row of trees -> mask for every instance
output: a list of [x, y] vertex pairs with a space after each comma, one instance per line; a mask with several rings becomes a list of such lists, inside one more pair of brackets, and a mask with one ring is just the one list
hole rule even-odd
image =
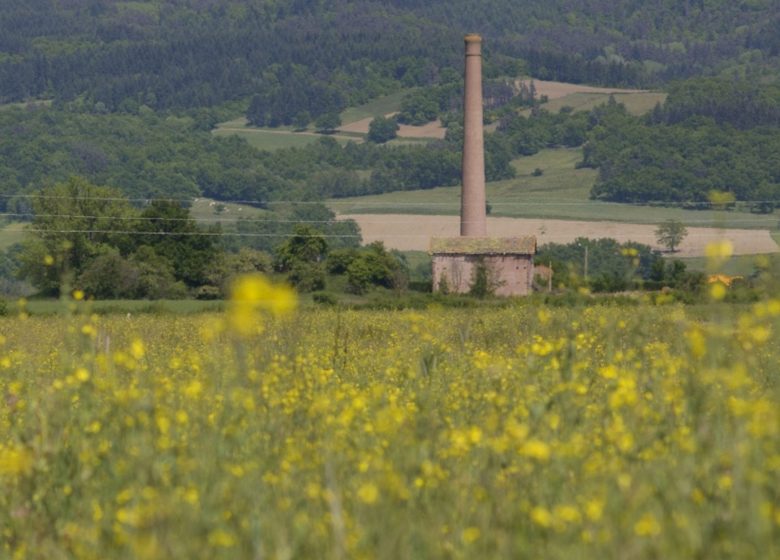
[[[325, 290], [327, 276], [343, 275], [345, 289], [359, 295], [376, 286], [400, 290], [407, 288], [410, 272], [402, 255], [386, 250], [380, 242], [360, 248], [360, 235], [354, 223], [335, 223], [332, 214], [316, 206], [291, 208], [287, 219], [247, 220], [240, 222], [236, 228], [201, 227], [179, 203], [157, 199], [138, 209], [114, 189], [96, 186], [78, 177], [39, 192], [33, 200], [34, 216], [23, 244], [1, 255], [0, 270], [6, 276], [12, 273], [30, 282], [42, 295], [55, 296], [63, 290], [79, 289], [96, 298], [222, 298], [229, 281], [236, 274], [255, 271], [282, 273], [301, 292]], [[589, 240], [581, 238], [570, 244], [549, 244], [541, 247], [535, 260], [555, 270], [555, 286], [574, 288], [586, 284], [596, 291], [621, 291], [642, 283], [693, 289], [701, 284], [701, 277], [688, 274], [680, 263], [666, 263], [659, 253], [640, 243], [619, 243], [612, 239]], [[673, 248], [685, 233], [676, 223], [667, 223], [658, 230]], [[276, 223], [276, 232], [264, 227]]]
[[[311, 278], [317, 272], [301, 266], [325, 256], [330, 248], [339, 249], [359, 247], [360, 235], [355, 222], [336, 222], [332, 213], [317, 204], [268, 214], [266, 220], [244, 220], [238, 227], [225, 230], [217, 225], [202, 227], [189, 214], [188, 209], [176, 201], [154, 200], [141, 208], [134, 207], [117, 189], [96, 186], [81, 178], [72, 178], [37, 193], [31, 200], [33, 217], [22, 246], [5, 253], [0, 268], [27, 280], [43, 295], [58, 295], [62, 289], [78, 288], [96, 298], [174, 298], [188, 296], [205, 298], [222, 297], [229, 278], [241, 272], [277, 270], [290, 273], [290, 281], [304, 289], [314, 289]], [[300, 248], [314, 244], [319, 248], [315, 254]], [[300, 222], [317, 224], [301, 229]], [[263, 228], [263, 223], [272, 225], [273, 232]], [[245, 240], [262, 240], [252, 243]]]
[[[550, 267], [553, 272], [553, 285], [558, 288], [576, 288], [582, 286], [587, 286], [597, 292], [613, 292], [622, 291], [640, 286], [658, 288], [664, 286], [692, 291], [698, 291], [704, 283], [704, 276], [700, 273], [687, 271], [685, 264], [680, 261], [667, 261], [649, 246], [633, 242], [620, 243], [611, 238], [597, 239], [578, 238], [571, 243], [565, 244], [552, 243], [541, 246], [535, 258], [535, 262]], [[539, 279], [540, 284], [544, 284], [544, 280]]]

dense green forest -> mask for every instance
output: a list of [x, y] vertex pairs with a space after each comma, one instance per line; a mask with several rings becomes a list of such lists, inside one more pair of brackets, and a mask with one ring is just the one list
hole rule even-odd
[[[422, 146], [385, 146], [372, 143], [350, 143], [344, 148], [327, 135], [307, 147], [267, 152], [258, 151], [237, 137], [220, 138], [200, 129], [194, 119], [187, 117], [160, 116], [149, 110], [140, 116], [115, 114], [97, 115], [36, 106], [0, 110], [0, 209], [22, 218], [29, 211], [28, 195], [41, 187], [78, 175], [98, 184], [116, 186], [129, 198], [144, 199], [159, 198], [188, 199], [205, 196], [223, 200], [244, 201], [262, 207], [277, 201], [308, 200], [457, 184], [459, 180], [461, 139], [456, 135], [447, 140]], [[512, 177], [511, 154], [499, 135], [489, 135], [486, 144], [486, 173], [490, 180]]]
[[156, 110], [207, 107], [256, 94], [263, 101], [272, 122], [288, 122], [303, 110], [315, 117], [405, 86], [436, 84], [448, 69], [460, 70], [461, 38], [465, 31], [479, 31], [487, 38], [486, 75], [526, 72], [539, 78], [613, 85], [647, 86], [699, 74], [776, 75], [778, 69], [780, 8], [773, 0], [598, 1], [586, 0], [490, 0], [485, 2], [400, 0], [379, 3], [370, 1], [245, 0], [241, 1], [183, 0], [177, 2], [96, 0], [5, 0], [0, 15], [0, 103], [45, 97], [67, 102], [78, 98], [100, 110], [134, 112], [143, 104]]
[[594, 112], [600, 116], [589, 135], [583, 164], [599, 168], [599, 179], [592, 192], [595, 198], [623, 202], [684, 202], [695, 208], [705, 206], [712, 191], [731, 193], [736, 201], [749, 201], [754, 212], [770, 212], [780, 201], [780, 87], [722, 80], [698, 79], [674, 85], [666, 102], [644, 117], [633, 117], [617, 104]]
[[[230, 201], [245, 201], [259, 207], [286, 201], [307, 201], [458, 184], [460, 174], [461, 124], [451, 113], [445, 140], [413, 145], [384, 145], [371, 142], [340, 144], [326, 135], [306, 146], [269, 152], [256, 150], [237, 137], [216, 137], [201, 127], [197, 118], [166, 116], [147, 109], [138, 115], [89, 113], [36, 105], [0, 110], [0, 209], [21, 220], [30, 213], [29, 195], [41, 187], [78, 175], [95, 183], [115, 186], [131, 199], [171, 198], [184, 200], [201, 196]], [[584, 146], [583, 165], [599, 169], [599, 179], [592, 193], [595, 198], [621, 202], [665, 202], [698, 205], [707, 201], [711, 191], [731, 192], [738, 201], [751, 201], [754, 211], [771, 211], [780, 198], [780, 87], [720, 79], [693, 79], [671, 85], [668, 100], [646, 116], [633, 116], [615, 101], [586, 112], [549, 113], [537, 104], [524, 116], [512, 102], [487, 113], [497, 120], [496, 131], [486, 135], [486, 173], [489, 181], [513, 177], [511, 159], [534, 154], [543, 148]]]

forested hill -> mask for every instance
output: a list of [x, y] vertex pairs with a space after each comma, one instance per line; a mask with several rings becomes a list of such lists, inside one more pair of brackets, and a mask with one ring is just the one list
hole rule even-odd
[[393, 0], [386, 2], [331, 0], [195, 0], [122, 2], [114, 0], [1, 0], [0, 5], [0, 103], [36, 98], [79, 99], [102, 111], [132, 112], [143, 104], [157, 110], [206, 107], [259, 94], [269, 103], [283, 101], [318, 116], [405, 86], [436, 84], [445, 69], [460, 69], [461, 37], [465, 31], [480, 31], [486, 38], [486, 73], [526, 72], [536, 77], [608, 85], [655, 86], [671, 79], [703, 74], [776, 75], [780, 65], [780, 4], [775, 0], [524, 0], [483, 0]]

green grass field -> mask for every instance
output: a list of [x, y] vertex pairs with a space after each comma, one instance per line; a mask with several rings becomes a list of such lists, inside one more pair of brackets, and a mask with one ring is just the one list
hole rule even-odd
[[[323, 136], [309, 131], [294, 132], [291, 127], [265, 128], [249, 127], [245, 118], [241, 117], [230, 121], [220, 123], [212, 133], [216, 136], [238, 136], [246, 140], [249, 144], [258, 149], [272, 151], [285, 148], [300, 147], [313, 143]], [[343, 144], [351, 141], [356, 142], [362, 141], [362, 135], [340, 134], [328, 135]]]
[[[518, 174], [514, 179], [487, 183], [487, 198], [493, 216], [528, 218], [538, 218], [656, 224], [668, 219], [677, 219], [689, 226], [776, 229], [778, 218], [776, 214], [762, 215], [740, 212], [696, 211], [670, 207], [658, 207], [602, 202], [588, 199], [598, 173], [591, 169], [576, 169], [575, 164], [582, 158], [580, 149], [553, 149], [542, 151], [532, 156], [516, 159], [513, 164]], [[369, 196], [329, 200], [330, 206], [339, 213], [400, 213], [457, 215], [460, 210], [460, 186], [421, 190], [403, 191]], [[540, 176], [533, 176], [533, 171], [538, 168], [544, 173]]]
[[30, 100], [30, 101], [10, 103], [4, 104], [0, 104], [0, 111], [3, 110], [17, 108], [22, 109], [26, 108], [30, 104], [37, 105], [50, 106], [53, 102], [50, 100]]
[[25, 223], [17, 222], [3, 224], [0, 228], [0, 250], [4, 250], [13, 244], [23, 241]]
[[396, 93], [380, 97], [360, 106], [348, 108], [341, 113], [342, 124], [349, 124], [367, 118], [380, 116], [399, 111], [401, 101], [404, 95], [411, 90], [403, 90]]
[[[761, 256], [753, 255], [734, 255], [719, 267], [718, 272], [730, 276], [741, 276], [745, 277], [749, 276], [755, 271], [757, 259], [762, 258]], [[684, 258], [678, 259], [684, 262], [689, 270], [709, 272], [708, 265], [708, 261], [706, 257], [693, 257], [691, 258]]]
[[[563, 97], [551, 100], [544, 104], [542, 108], [554, 113], [567, 106], [572, 108], [576, 111], [588, 111], [599, 105], [607, 103], [610, 94], [602, 93], [573, 93]], [[636, 115], [642, 115], [652, 110], [657, 103], [663, 103], [668, 94], [657, 92], [641, 92], [639, 93], [619, 93], [613, 94], [616, 101], [625, 105], [629, 113]]]
[[269, 211], [244, 204], [217, 201], [209, 198], [198, 198], [193, 203], [190, 209], [191, 216], [201, 224], [214, 223], [228, 224], [242, 218], [257, 218], [262, 216]]
[[[218, 300], [204, 301], [200, 300], [101, 300], [86, 303], [90, 312], [102, 315], [107, 314], [117, 314], [122, 315], [143, 313], [179, 315], [186, 314], [222, 311], [225, 306], [224, 301]], [[35, 299], [24, 302], [24, 310], [31, 315], [44, 315], [69, 314], [71, 311], [67, 303], [53, 299]]]

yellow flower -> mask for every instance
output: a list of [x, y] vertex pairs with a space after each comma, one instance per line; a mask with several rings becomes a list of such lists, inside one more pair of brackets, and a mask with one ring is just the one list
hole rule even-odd
[[578, 509], [574, 505], [563, 505], [556, 506], [554, 512], [555, 518], [565, 523], [579, 523], [581, 520], [581, 515]]
[[236, 543], [235, 538], [232, 533], [221, 529], [217, 529], [209, 533], [208, 538], [208, 544], [213, 547], [229, 548], [235, 546]]
[[718, 268], [733, 255], [733, 245], [731, 241], [727, 239], [723, 239], [711, 242], [705, 247], [705, 254], [708, 260], [708, 264], [711, 269], [716, 269]]
[[653, 515], [648, 513], [643, 516], [634, 526], [634, 532], [639, 536], [658, 536], [661, 532], [661, 526]]
[[602, 516], [604, 507], [604, 501], [596, 499], [593, 499], [588, 501], [585, 505], [585, 512], [588, 519], [595, 522], [600, 520]]
[[203, 390], [203, 384], [197, 380], [193, 380], [184, 388], [184, 392], [185, 396], [192, 399], [196, 398], [200, 395]]
[[144, 357], [145, 353], [145, 349], [143, 341], [137, 339], [132, 342], [131, 347], [131, 355], [136, 359], [140, 359]]
[[720, 301], [724, 299], [727, 292], [727, 288], [723, 284], [719, 282], [714, 282], [716, 283], [711, 284], [710, 291], [710, 295], [712, 299], [716, 301]]
[[275, 316], [283, 316], [293, 311], [297, 306], [297, 297], [293, 289], [284, 285], [275, 286], [269, 282], [267, 278], [260, 274], [246, 274], [238, 277], [233, 283], [231, 291], [229, 312], [228, 316], [230, 325], [234, 331], [243, 336], [247, 336], [258, 333], [262, 326], [260, 312], [269, 311]]
[[552, 523], [553, 519], [552, 514], [545, 508], [539, 506], [535, 506], [532, 510], [530, 514], [531, 520], [538, 525], [545, 528], [550, 527]]
[[33, 462], [33, 457], [30, 451], [26, 447], [16, 444], [12, 444], [8, 446], [0, 444], [0, 476], [4, 475], [17, 476], [27, 474], [32, 470]]
[[479, 528], [475, 527], [469, 527], [464, 529], [461, 536], [464, 543], [469, 544], [473, 543], [480, 538], [481, 532]]
[[542, 461], [547, 461], [549, 458], [551, 453], [549, 445], [542, 441], [535, 439], [531, 439], [524, 443], [524, 444], [520, 449], [520, 453], [525, 456], [533, 458]]
[[735, 197], [733, 193], [729, 192], [713, 190], [709, 192], [708, 197], [711, 202], [716, 205], [725, 205], [731, 203], [735, 201]]
[[364, 483], [358, 490], [357, 495], [360, 501], [366, 504], [374, 504], [378, 500], [379, 496], [379, 491], [376, 485], [372, 483]]

